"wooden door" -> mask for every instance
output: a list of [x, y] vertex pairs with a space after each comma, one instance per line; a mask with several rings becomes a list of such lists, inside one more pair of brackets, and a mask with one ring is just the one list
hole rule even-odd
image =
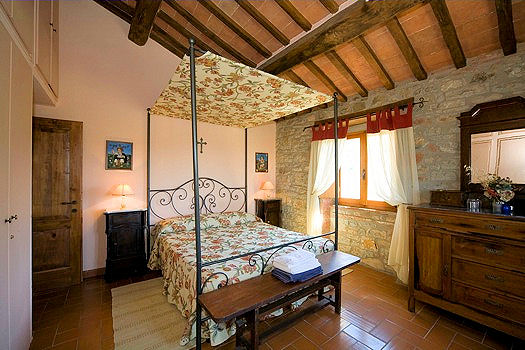
[[82, 169], [82, 123], [78, 122], [40, 118], [33, 118], [33, 276], [33, 286], [35, 290], [42, 290], [81, 283], [82, 200], [81, 195], [82, 183], [81, 179]]

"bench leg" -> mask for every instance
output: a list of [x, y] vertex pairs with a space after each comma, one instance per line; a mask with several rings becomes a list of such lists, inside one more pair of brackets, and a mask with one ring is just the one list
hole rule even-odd
[[259, 332], [258, 328], [259, 322], [259, 311], [260, 310], [256, 309], [247, 314], [247, 318], [248, 326], [250, 330], [250, 341], [251, 349], [256, 350], [259, 348]]
[[333, 279], [333, 283], [335, 290], [335, 303], [334, 307], [337, 314], [341, 314], [342, 296], [341, 286], [342, 276], [342, 272], [338, 272], [334, 277]]
[[323, 297], [324, 287], [320, 289], [319, 289], [317, 293], [318, 297], [318, 301], [324, 300], [323, 299]]

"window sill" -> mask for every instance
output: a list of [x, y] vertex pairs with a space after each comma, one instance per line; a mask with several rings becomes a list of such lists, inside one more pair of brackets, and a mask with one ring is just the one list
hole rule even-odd
[[[397, 211], [397, 207], [377, 207], [371, 206], [355, 205], [343, 204], [339, 204], [340, 209], [341, 208], [345, 208], [357, 210], [361, 210], [379, 212], [391, 212], [396, 213]], [[334, 206], [333, 204], [332, 207]]]

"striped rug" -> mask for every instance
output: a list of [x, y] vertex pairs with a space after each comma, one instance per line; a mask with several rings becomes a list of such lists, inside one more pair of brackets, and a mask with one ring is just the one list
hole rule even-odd
[[191, 343], [185, 346], [180, 346], [179, 342], [185, 326], [185, 320], [176, 306], [168, 303], [166, 297], [162, 293], [162, 278], [157, 278], [112, 289], [112, 312], [115, 350], [160, 350], [164, 349], [177, 350], [189, 349], [194, 345]]

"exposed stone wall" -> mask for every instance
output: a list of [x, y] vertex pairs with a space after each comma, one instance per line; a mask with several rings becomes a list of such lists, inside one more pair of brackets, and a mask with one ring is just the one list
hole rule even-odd
[[[355, 112], [412, 97], [417, 100], [421, 97], [429, 101], [423, 108], [414, 107], [413, 118], [417, 160], [422, 202], [429, 201], [429, 190], [440, 189], [459, 189], [459, 151], [459, 124], [456, 118], [462, 112], [470, 110], [476, 104], [518, 95], [525, 96], [525, 44], [520, 44], [517, 54], [504, 57], [498, 52], [468, 60], [468, 66], [459, 70], [451, 69], [431, 74], [425, 81], [408, 81], [400, 83], [392, 90], [381, 89], [369, 92], [368, 98], [355, 97], [340, 105], [340, 114]], [[283, 227], [306, 233], [306, 199], [311, 133], [302, 129], [318, 120], [328, 119], [334, 115], [331, 108], [313, 112], [302, 116], [282, 120], [277, 123], [276, 142], [276, 184], [277, 196], [283, 200]], [[385, 252], [387, 254], [394, 214], [360, 209], [342, 209], [341, 241], [343, 249], [371, 259], [382, 260], [382, 265], [386, 267]], [[369, 260], [370, 265], [383, 269], [377, 260]], [[375, 242], [374, 248], [370, 243], [369, 239]]]

